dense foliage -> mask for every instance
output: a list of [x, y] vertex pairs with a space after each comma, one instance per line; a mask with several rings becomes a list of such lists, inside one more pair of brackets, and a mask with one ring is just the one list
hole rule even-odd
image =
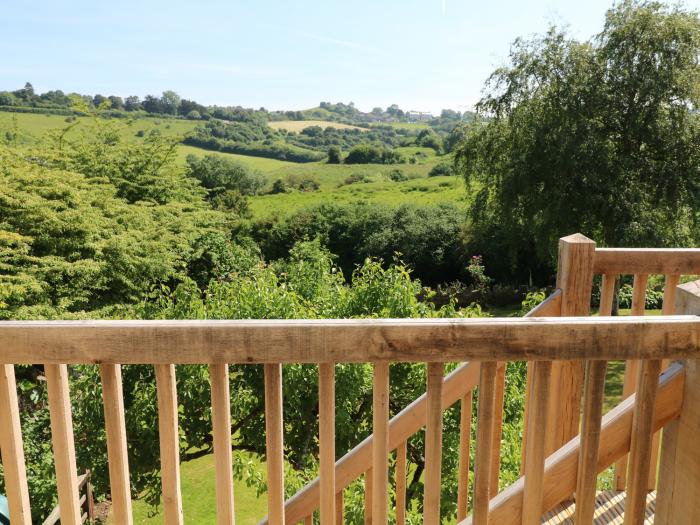
[[297, 241], [318, 238], [333, 253], [338, 256], [338, 264], [346, 274], [350, 274], [355, 266], [361, 264], [365, 258], [374, 256], [389, 261], [397, 254], [414, 269], [415, 274], [423, 281], [432, 285], [465, 277], [464, 270], [468, 260], [461, 238], [461, 230], [466, 214], [458, 207], [446, 204], [431, 206], [406, 205], [394, 207], [384, 205], [358, 204], [341, 205], [328, 203], [304, 209], [288, 217], [254, 221], [250, 226], [241, 225], [239, 234], [249, 236], [257, 242], [266, 258], [275, 259], [283, 257]]
[[457, 164], [475, 194], [471, 214], [471, 233], [481, 244], [492, 243], [502, 256], [505, 247], [516, 261], [536, 254], [541, 262], [552, 259], [555, 238], [577, 230], [607, 246], [686, 245], [700, 241], [698, 226], [700, 194], [700, 121], [696, 113], [700, 99], [700, 21], [696, 13], [658, 3], [625, 0], [608, 11], [604, 29], [593, 41], [580, 42], [555, 29], [532, 40], [516, 40], [510, 55], [510, 64], [495, 71], [489, 80], [487, 93], [477, 106], [483, 118], [462, 132], [465, 136], [457, 150]]

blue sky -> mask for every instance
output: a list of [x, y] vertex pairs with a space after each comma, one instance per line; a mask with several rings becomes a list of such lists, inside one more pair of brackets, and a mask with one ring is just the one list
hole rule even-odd
[[[566, 25], [577, 38], [588, 38], [600, 30], [611, 0], [563, 1], [406, 0], [228, 1], [125, 0], [118, 2], [37, 0], [8, 2], [2, 8], [3, 30], [0, 34], [0, 89], [17, 89], [30, 80], [39, 92], [53, 89], [103, 95], [158, 94], [167, 88], [206, 104], [235, 105], [273, 109], [301, 109], [317, 105], [319, 101], [353, 101], [362, 110], [397, 103], [404, 109], [437, 111], [441, 108], [468, 109], [478, 100], [485, 79], [494, 68], [504, 63], [513, 39], [544, 31], [551, 23]], [[685, 4], [698, 9], [700, 0]]]

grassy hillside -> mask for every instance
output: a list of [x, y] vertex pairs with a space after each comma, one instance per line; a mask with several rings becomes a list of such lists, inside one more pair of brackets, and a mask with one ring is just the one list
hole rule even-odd
[[269, 122], [269, 126], [275, 129], [284, 129], [288, 131], [299, 132], [309, 127], [318, 126], [323, 128], [330, 127], [338, 129], [351, 129], [366, 130], [366, 128], [340, 123], [330, 121], [318, 120], [304, 120], [302, 121], [275, 121]]
[[[438, 163], [446, 159], [437, 156], [432, 149], [416, 147], [396, 148], [407, 158], [415, 157], [416, 163], [385, 165], [375, 164], [333, 165], [323, 162], [297, 163], [266, 158], [210, 151], [183, 144], [178, 146], [178, 162], [184, 165], [187, 154], [201, 155], [212, 154], [230, 158], [262, 172], [268, 177], [267, 191], [278, 178], [289, 184], [290, 190], [286, 193], [260, 195], [251, 198], [250, 205], [254, 218], [262, 218], [276, 214], [287, 215], [301, 208], [324, 202], [377, 202], [393, 205], [408, 203], [431, 204], [443, 202], [464, 203], [465, 194], [461, 180], [455, 177], [427, 177], [430, 170]], [[8, 131], [17, 133], [19, 144], [29, 144], [53, 131], [64, 129], [75, 123], [66, 136], [76, 138], [95, 120], [91, 117], [80, 117], [74, 122], [67, 121], [65, 116], [0, 112], [0, 135]], [[194, 129], [198, 123], [194, 121], [150, 117], [127, 121], [122, 133], [126, 140], [134, 141], [145, 140], [140, 135], [157, 129], [163, 136], [183, 136]], [[310, 125], [330, 125], [336, 127], [354, 127], [327, 121], [272, 121], [272, 126], [301, 128]], [[303, 180], [311, 180], [318, 184], [318, 191], [301, 191], [294, 188]], [[397, 169], [406, 180], [395, 182]]]

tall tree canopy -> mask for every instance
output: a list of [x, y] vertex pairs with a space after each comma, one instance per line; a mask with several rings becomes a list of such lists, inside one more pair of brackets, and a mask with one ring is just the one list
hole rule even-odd
[[477, 238], [499, 239], [516, 253], [534, 249], [543, 259], [551, 256], [552, 239], [578, 230], [607, 245], [683, 245], [698, 238], [698, 205], [700, 197], [700, 126], [697, 110], [700, 99], [700, 20], [697, 13], [659, 3], [625, 0], [608, 11], [603, 31], [590, 41], [580, 42], [553, 28], [545, 35], [529, 40], [516, 40], [511, 49], [510, 64], [495, 71], [487, 82], [486, 93], [477, 106], [481, 118], [468, 129], [456, 153], [456, 162], [476, 196], [471, 210], [472, 230]]

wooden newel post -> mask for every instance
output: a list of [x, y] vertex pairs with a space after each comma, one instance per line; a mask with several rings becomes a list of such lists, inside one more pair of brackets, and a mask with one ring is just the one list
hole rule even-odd
[[[656, 525], [688, 525], [700, 523], [700, 447], [698, 447], [698, 437], [700, 433], [700, 359], [691, 359], [684, 362], [685, 374], [683, 403], [679, 418], [666, 425], [663, 431], [655, 520]], [[700, 315], [700, 280], [678, 286], [676, 298], [676, 313], [680, 315]]]
[[[579, 233], [560, 238], [556, 286], [562, 291], [561, 316], [590, 316], [590, 304], [593, 276], [593, 269], [596, 243]], [[582, 361], [555, 361], [552, 366], [551, 377], [551, 391], [558, 393], [549, 404], [548, 435], [545, 451], [547, 456], [554, 452], [578, 434], [579, 430], [580, 408], [584, 370]]]

